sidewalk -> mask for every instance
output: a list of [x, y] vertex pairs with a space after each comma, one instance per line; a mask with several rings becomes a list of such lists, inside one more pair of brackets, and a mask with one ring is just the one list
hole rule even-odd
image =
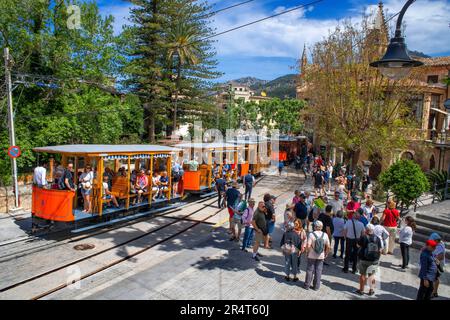
[[29, 236], [27, 232], [31, 232], [31, 212], [28, 211], [14, 216], [6, 214], [0, 215], [0, 245], [15, 241]]

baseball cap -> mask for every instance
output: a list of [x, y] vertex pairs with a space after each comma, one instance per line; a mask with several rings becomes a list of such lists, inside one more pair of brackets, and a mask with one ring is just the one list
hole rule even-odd
[[433, 240], [427, 240], [426, 243], [427, 246], [435, 247], [437, 246], [437, 242]]
[[429, 240], [435, 240], [433, 241], [440, 240], [441, 240], [441, 236], [437, 233], [435, 233], [435, 232], [431, 234], [429, 238]]

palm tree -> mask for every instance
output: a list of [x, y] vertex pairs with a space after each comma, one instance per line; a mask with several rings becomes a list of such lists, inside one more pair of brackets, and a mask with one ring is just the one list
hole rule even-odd
[[174, 104], [173, 115], [173, 130], [176, 130], [177, 118], [178, 100], [181, 88], [181, 78], [182, 68], [186, 65], [194, 65], [198, 63], [201, 52], [199, 44], [197, 30], [194, 25], [189, 25], [182, 23], [173, 28], [169, 33], [169, 42], [167, 54], [167, 58], [170, 64], [175, 66], [176, 72], [176, 87]]

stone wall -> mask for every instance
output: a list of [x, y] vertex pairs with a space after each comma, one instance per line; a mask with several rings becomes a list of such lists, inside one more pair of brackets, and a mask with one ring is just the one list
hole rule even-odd
[[[8, 213], [8, 207], [10, 208], [14, 206], [14, 201], [15, 201], [14, 197], [13, 188], [11, 187], [2, 187], [0, 190], [0, 215]], [[20, 205], [23, 209], [27, 210], [31, 210], [31, 205], [32, 185], [31, 183], [25, 184], [23, 183], [19, 183], [19, 199]]]

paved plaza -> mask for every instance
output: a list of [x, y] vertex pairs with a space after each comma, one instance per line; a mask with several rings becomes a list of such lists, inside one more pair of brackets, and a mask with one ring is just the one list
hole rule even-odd
[[[302, 259], [300, 281], [287, 283], [284, 279], [284, 259], [278, 246], [282, 233], [280, 226], [284, 206], [292, 197], [291, 192], [284, 192], [277, 201], [277, 226], [274, 235], [274, 250], [261, 249], [262, 257], [260, 263], [251, 259], [251, 254], [241, 251], [237, 243], [229, 240], [226, 232], [227, 222], [215, 229], [209, 225], [201, 224], [177, 237], [114, 267], [81, 281], [79, 288], [66, 288], [46, 297], [46, 299], [242, 299], [246, 300], [259, 299], [349, 299], [383, 299], [387, 300], [402, 299], [415, 299], [419, 282], [418, 271], [419, 250], [411, 249], [411, 265], [405, 272], [396, 266], [402, 262], [398, 245], [393, 256], [387, 255], [382, 256], [377, 282], [376, 296], [372, 297], [355, 295], [353, 291], [357, 288], [358, 276], [350, 273], [346, 274], [341, 271], [343, 260], [328, 258], [329, 266], [324, 266], [320, 291], [306, 290], [302, 288], [305, 275], [306, 260]], [[448, 273], [441, 276], [440, 299], [450, 299], [450, 289]], [[438, 205], [450, 209], [450, 201]], [[273, 192], [283, 189], [281, 185], [272, 187]], [[266, 183], [261, 189], [268, 189], [270, 184]], [[432, 207], [423, 207], [428, 211]], [[274, 177], [272, 182], [278, 178]]]

